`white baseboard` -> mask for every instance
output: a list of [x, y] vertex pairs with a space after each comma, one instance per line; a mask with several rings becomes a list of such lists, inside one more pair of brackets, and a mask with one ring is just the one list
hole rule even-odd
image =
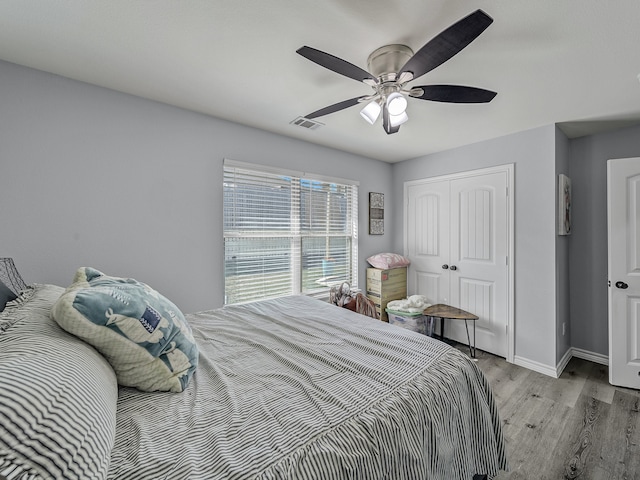
[[608, 366], [609, 364], [609, 357], [605, 355], [600, 354], [573, 347], [571, 348], [572, 356], [586, 360], [596, 363]]
[[513, 363], [517, 365], [552, 377], [556, 378], [558, 377], [556, 368], [522, 357], [515, 355]]
[[556, 378], [560, 377], [564, 369], [574, 355], [573, 354], [573, 349], [569, 348], [556, 367]]
[[570, 347], [560, 360], [555, 368], [523, 357], [514, 356], [514, 364], [555, 378], [559, 378], [566, 366], [573, 357], [582, 359], [596, 363], [608, 366], [609, 362], [608, 356], [573, 347]]

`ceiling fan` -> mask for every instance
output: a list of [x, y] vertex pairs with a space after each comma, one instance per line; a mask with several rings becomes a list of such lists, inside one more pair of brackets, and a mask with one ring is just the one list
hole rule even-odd
[[431, 40], [415, 53], [408, 46], [396, 44], [384, 46], [374, 51], [368, 58], [368, 72], [342, 59], [305, 45], [297, 50], [298, 54], [334, 72], [364, 83], [373, 88], [374, 93], [339, 102], [308, 114], [304, 118], [311, 119], [333, 113], [361, 103], [369, 102], [360, 113], [370, 124], [374, 124], [382, 111], [382, 125], [387, 134], [397, 133], [401, 125], [409, 119], [406, 110], [408, 97], [441, 102], [458, 103], [486, 103], [491, 101], [498, 93], [480, 88], [458, 85], [429, 85], [409, 87], [408, 83], [434, 69], [451, 58], [463, 49], [482, 33], [494, 20], [481, 10], [477, 10], [449, 27]]

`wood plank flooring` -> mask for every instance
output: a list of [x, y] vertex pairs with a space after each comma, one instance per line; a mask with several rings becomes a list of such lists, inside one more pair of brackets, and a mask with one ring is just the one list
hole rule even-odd
[[[611, 386], [608, 382], [608, 367], [573, 357], [558, 380], [509, 363], [503, 359], [478, 350], [478, 365], [491, 383], [503, 424], [511, 470], [496, 477], [500, 480], [526, 479], [559, 480], [567, 479], [596, 480], [640, 479], [640, 391]], [[464, 345], [457, 345], [466, 354], [469, 349]]]

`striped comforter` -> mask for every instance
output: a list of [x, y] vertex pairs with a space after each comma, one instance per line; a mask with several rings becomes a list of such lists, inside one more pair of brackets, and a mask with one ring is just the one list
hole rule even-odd
[[436, 340], [307, 297], [300, 296], [225, 308], [187, 316], [201, 350], [198, 370], [184, 393], [144, 393], [128, 388], [120, 388], [117, 413], [116, 439], [108, 475], [110, 479], [394, 479], [471, 479], [474, 473], [494, 474], [506, 467], [504, 443], [494, 401], [486, 379], [466, 355]]

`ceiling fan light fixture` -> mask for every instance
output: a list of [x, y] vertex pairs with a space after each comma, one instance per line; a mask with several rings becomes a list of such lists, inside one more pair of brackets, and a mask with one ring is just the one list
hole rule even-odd
[[380, 114], [381, 110], [381, 106], [377, 100], [374, 100], [369, 103], [360, 111], [360, 115], [370, 124], [373, 125], [376, 121]]
[[404, 113], [407, 107], [407, 100], [402, 94], [397, 92], [393, 92], [387, 96], [387, 106], [390, 116], [398, 116]]
[[410, 88], [407, 84], [446, 62], [465, 48], [479, 36], [494, 20], [479, 8], [449, 27], [423, 45], [416, 53], [406, 45], [396, 44], [383, 46], [371, 53], [367, 61], [368, 71], [331, 54], [306, 46], [301, 47], [296, 52], [311, 61], [327, 69], [372, 87], [375, 94], [357, 97], [334, 104], [306, 115], [305, 118], [310, 119], [336, 112], [361, 103], [370, 102], [361, 111], [361, 116], [372, 125], [380, 115], [381, 109], [383, 128], [387, 134], [398, 133], [400, 125], [408, 121], [406, 110], [409, 96], [416, 99], [448, 103], [488, 103], [496, 96], [496, 92], [462, 85], [428, 85]]
[[391, 127], [397, 127], [408, 121], [409, 118], [406, 112], [402, 112], [401, 114], [397, 115], [389, 115], [389, 123]]

